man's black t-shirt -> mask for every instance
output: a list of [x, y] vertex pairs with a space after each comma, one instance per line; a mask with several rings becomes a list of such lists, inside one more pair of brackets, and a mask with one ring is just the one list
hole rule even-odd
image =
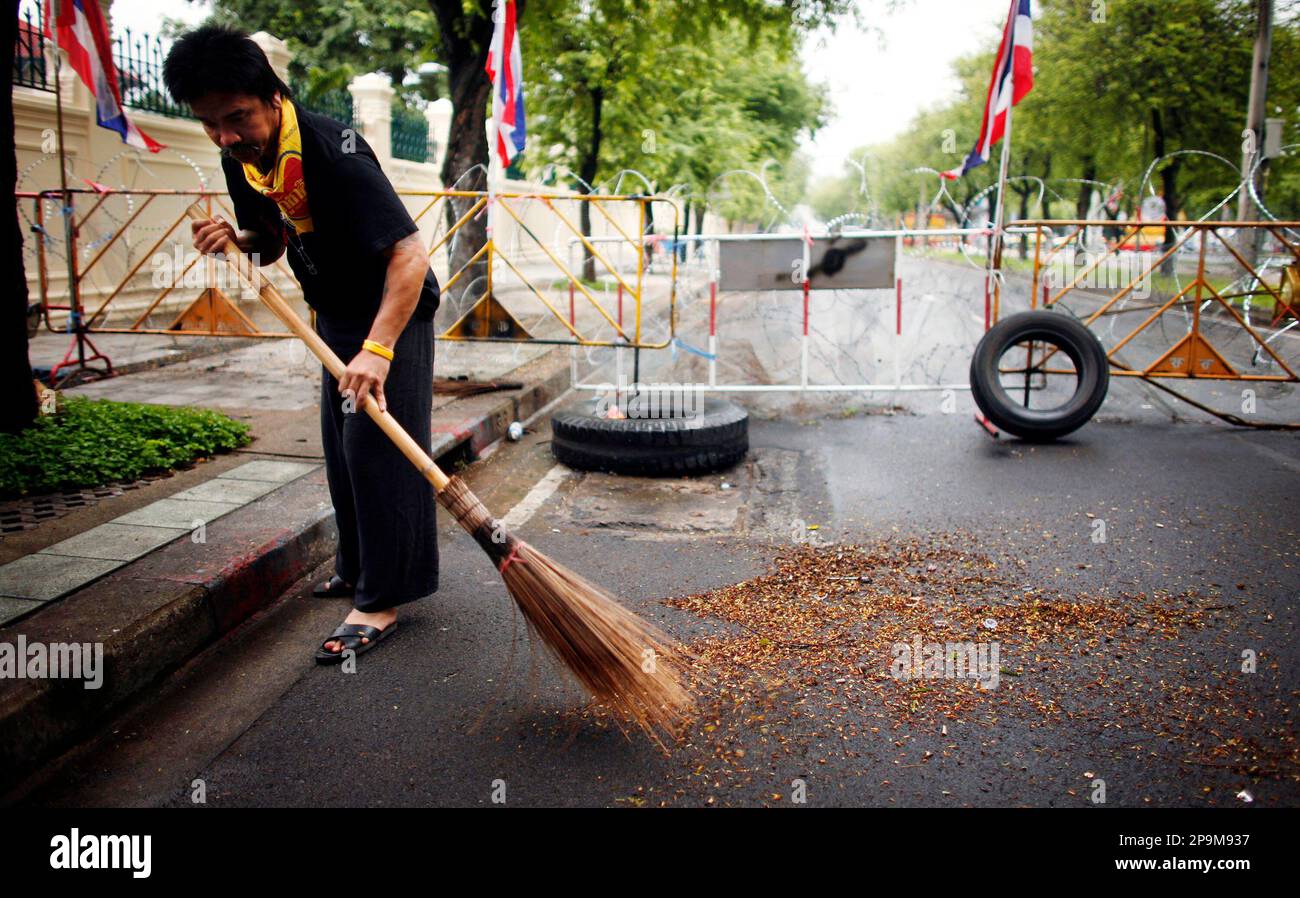
[[[221, 162], [239, 228], [254, 230], [284, 244], [289, 265], [302, 286], [305, 301], [321, 315], [344, 324], [371, 322], [380, 308], [387, 268], [383, 252], [401, 239], [419, 231], [382, 170], [371, 148], [358, 133], [337, 121], [295, 106], [302, 139], [302, 160], [307, 200], [314, 230], [298, 235], [283, 219], [275, 203], [249, 186], [239, 161], [224, 157]], [[431, 320], [440, 302], [439, 285], [431, 269], [427, 273], [413, 318]]]

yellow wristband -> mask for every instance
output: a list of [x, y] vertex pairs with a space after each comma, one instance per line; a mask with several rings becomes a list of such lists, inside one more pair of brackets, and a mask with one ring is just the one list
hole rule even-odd
[[392, 350], [374, 341], [367, 339], [362, 343], [362, 348], [391, 361], [395, 358]]

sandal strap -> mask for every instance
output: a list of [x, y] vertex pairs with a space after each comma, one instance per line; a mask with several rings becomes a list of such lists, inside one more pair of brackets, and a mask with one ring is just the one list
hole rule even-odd
[[[342, 624], [328, 637], [321, 642], [321, 648], [324, 649], [325, 643], [337, 641], [343, 643], [344, 649], [360, 647], [362, 638], [368, 639], [372, 644], [384, 631], [371, 625], [351, 624]], [[340, 654], [340, 652], [332, 652], [332, 654]]]
[[354, 624], [345, 624], [340, 625], [332, 634], [330, 638], [345, 637], [368, 638], [372, 640], [383, 631], [379, 628], [370, 625]]

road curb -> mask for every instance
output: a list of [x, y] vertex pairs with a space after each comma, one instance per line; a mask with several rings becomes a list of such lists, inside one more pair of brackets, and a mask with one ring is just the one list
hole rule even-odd
[[528, 363], [501, 379], [525, 384], [522, 389], [483, 394], [456, 402], [448, 414], [435, 415], [432, 454], [436, 457], [466, 445], [473, 456], [477, 456], [493, 443], [506, 437], [509, 425], [514, 421], [523, 422], [568, 391], [572, 385], [570, 364], [564, 352], [553, 352], [548, 355]]
[[[20, 634], [27, 644], [101, 643], [103, 679], [101, 687], [87, 690], [83, 679], [0, 679], [0, 796], [11, 791], [43, 763], [89, 736], [115, 710], [277, 599], [295, 582], [334, 555], [337, 533], [323, 466], [208, 524], [203, 545], [181, 537], [0, 631], [0, 642], [16, 646]], [[570, 362], [551, 352], [501, 379], [524, 383], [523, 389], [472, 396], [435, 410], [432, 457], [475, 456], [505, 436], [511, 421], [523, 421], [570, 389]]]
[[209, 524], [204, 545], [183, 537], [108, 575], [10, 627], [0, 630], [0, 640], [15, 645], [20, 634], [28, 645], [80, 643], [102, 644], [102, 685], [88, 690], [83, 679], [0, 679], [0, 792], [10, 788], [42, 762], [90, 733], [113, 710], [274, 600], [281, 592], [332, 554], [336, 531], [322, 467], [260, 499]]

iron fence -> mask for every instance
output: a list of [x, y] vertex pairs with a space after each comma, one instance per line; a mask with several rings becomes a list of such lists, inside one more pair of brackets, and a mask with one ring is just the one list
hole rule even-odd
[[346, 88], [319, 89], [313, 90], [300, 82], [291, 81], [289, 85], [297, 104], [309, 111], [329, 117], [359, 131], [359, 126], [356, 120], [352, 95]]
[[13, 76], [13, 84], [41, 90], [52, 90], [51, 79], [47, 78], [47, 67], [42, 30], [43, 12], [43, 0], [26, 0], [19, 9]]
[[[163, 65], [169, 48], [160, 37], [126, 28], [112, 40], [112, 53], [123, 103], [127, 107], [179, 118], [195, 118], [187, 104], [175, 103], [163, 83]], [[54, 79], [46, 55], [46, 39], [43, 34], [43, 17], [46, 0], [23, 0], [18, 11], [19, 20], [12, 83], [18, 86], [53, 91]], [[395, 103], [391, 131], [391, 153], [396, 158], [419, 162], [428, 162], [436, 156], [436, 144], [430, 138], [429, 124], [422, 111]], [[334, 119], [360, 131], [351, 94], [346, 88], [312, 89], [301, 83], [291, 83], [290, 88], [301, 107]]]
[[113, 56], [123, 103], [127, 106], [173, 117], [194, 118], [187, 104], [178, 104], [172, 99], [163, 82], [163, 65], [168, 51], [160, 38], [146, 33], [135, 34], [127, 27], [113, 42]]
[[420, 110], [394, 103], [392, 116], [391, 133], [391, 153], [396, 158], [417, 162], [427, 162], [435, 156], [435, 147], [429, 136], [430, 129], [428, 120]]

